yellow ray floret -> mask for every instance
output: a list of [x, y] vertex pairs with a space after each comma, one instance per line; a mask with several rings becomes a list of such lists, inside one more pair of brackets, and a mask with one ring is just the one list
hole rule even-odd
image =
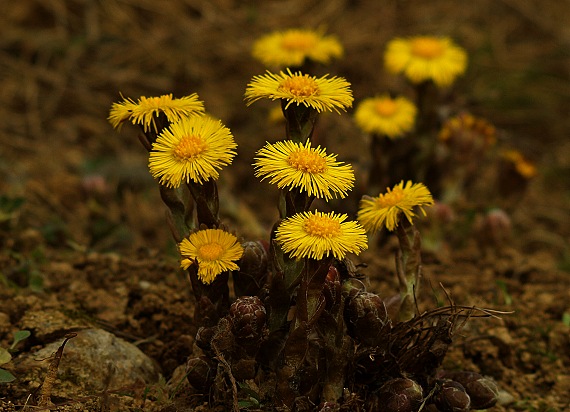
[[344, 111], [352, 106], [353, 98], [349, 83], [344, 78], [336, 77], [328, 78], [328, 74], [319, 78], [298, 72], [293, 73], [288, 68], [286, 73], [282, 71], [278, 74], [274, 74], [268, 71], [265, 75], [255, 76], [246, 88], [245, 99], [248, 106], [258, 100], [265, 98], [273, 100], [282, 99], [287, 102], [286, 108], [293, 104], [314, 108], [317, 112], [332, 111], [339, 113], [339, 109]]
[[133, 124], [142, 126], [145, 133], [152, 128], [157, 133], [156, 118], [162, 113], [165, 115], [169, 122], [173, 123], [192, 115], [200, 115], [204, 113], [204, 107], [202, 102], [198, 100], [198, 94], [194, 94], [177, 99], [172, 97], [172, 94], [164, 95], [157, 97], [148, 97], [141, 96], [136, 102], [129, 98], [124, 98], [122, 102], [118, 103], [113, 103], [108, 119], [112, 126], [117, 129], [121, 127], [124, 122], [128, 120]]
[[453, 43], [451, 39], [444, 37], [419, 36], [404, 39], [398, 38], [389, 41], [384, 59], [387, 70], [393, 73], [402, 73], [413, 83], [419, 83], [430, 80], [440, 87], [450, 86], [455, 80], [457, 76], [465, 73], [467, 62], [467, 56], [464, 50]]
[[314, 212], [303, 212], [286, 219], [281, 222], [276, 232], [276, 240], [281, 246], [284, 252], [288, 253], [293, 258], [309, 258], [318, 260], [331, 255], [338, 259], [343, 259], [348, 252], [358, 254], [363, 250], [367, 249], [367, 239], [364, 228], [357, 221], [344, 221], [348, 218], [346, 214], [324, 213], [316, 211]]
[[178, 187], [181, 183], [193, 181], [200, 184], [210, 179], [217, 179], [219, 175], [219, 169], [230, 164], [236, 154], [235, 150], [237, 146], [229, 129], [219, 121], [206, 116], [186, 118], [177, 123], [173, 123], [169, 128], [159, 135], [151, 150], [149, 160], [149, 168], [152, 176], [160, 180], [161, 184], [171, 187]]
[[425, 212], [422, 206], [431, 206], [434, 202], [431, 194], [425, 185], [421, 183], [413, 183], [409, 181], [404, 184], [403, 180], [392, 189], [387, 188], [387, 192], [376, 197], [365, 196], [361, 201], [360, 207], [357, 218], [363, 226], [368, 232], [375, 232], [385, 226], [388, 230], [392, 231], [397, 227], [400, 214], [403, 213], [410, 223], [415, 215], [413, 208], [418, 207], [425, 216]]
[[188, 238], [183, 239], [179, 246], [179, 250], [182, 257], [181, 264], [182, 269], [186, 269], [196, 263], [198, 267], [198, 277], [203, 283], [208, 284], [212, 283], [219, 274], [226, 271], [238, 270], [239, 268], [235, 261], [239, 260], [243, 253], [243, 248], [234, 235], [223, 230], [219, 229], [207, 229], [192, 233]]
[[372, 134], [384, 135], [390, 138], [398, 138], [411, 131], [414, 126], [417, 110], [415, 105], [410, 101], [403, 97], [392, 98], [386, 95], [364, 99], [357, 107], [354, 114], [355, 122], [364, 132]]
[[308, 195], [327, 200], [337, 196], [343, 198], [347, 196], [347, 191], [352, 189], [354, 182], [354, 173], [352, 167], [336, 160], [336, 155], [327, 154], [325, 149], [319, 146], [311, 148], [311, 142], [307, 140], [305, 144], [288, 141], [282, 141], [272, 144], [268, 143], [261, 149], [257, 153], [254, 164], [256, 176], [265, 179], [270, 179], [270, 184], [276, 184], [280, 188], [298, 188], [301, 192], [305, 191]]
[[328, 64], [332, 58], [342, 57], [343, 52], [343, 48], [339, 41], [333, 36], [326, 36], [321, 32], [308, 29], [291, 29], [283, 31], [279, 31], [271, 33], [262, 37], [254, 43], [252, 53], [253, 57], [268, 67], [300, 67], [307, 59], [321, 63]]

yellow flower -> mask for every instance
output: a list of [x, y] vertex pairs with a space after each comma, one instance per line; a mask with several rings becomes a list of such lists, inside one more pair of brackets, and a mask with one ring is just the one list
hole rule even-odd
[[164, 113], [169, 122], [173, 123], [191, 115], [204, 113], [204, 107], [202, 102], [198, 100], [198, 95], [194, 94], [177, 99], [173, 98], [172, 94], [164, 95], [157, 97], [148, 97], [141, 96], [136, 103], [131, 98], [124, 98], [123, 102], [117, 103], [113, 103], [108, 119], [112, 126], [117, 129], [121, 127], [123, 122], [129, 120], [135, 125], [140, 124], [146, 132], [153, 128], [155, 132], [159, 132], [155, 122], [160, 113]]
[[337, 259], [343, 259], [347, 253], [359, 253], [367, 248], [367, 240], [364, 228], [356, 221], [345, 222], [347, 214], [324, 213], [316, 211], [314, 212], [302, 212], [284, 220], [280, 224], [276, 232], [276, 240], [281, 246], [285, 253], [289, 253], [292, 258], [310, 258], [318, 260], [331, 254]]
[[456, 144], [464, 148], [470, 146], [481, 146], [488, 147], [493, 146], [496, 142], [496, 130], [494, 126], [486, 120], [482, 118], [478, 118], [468, 113], [463, 113], [446, 120], [438, 136], [439, 140], [451, 144]]
[[210, 284], [221, 272], [232, 270], [238, 270], [239, 268], [235, 261], [239, 260], [243, 253], [243, 248], [235, 236], [221, 229], [206, 229], [192, 233], [179, 244], [179, 250], [182, 257], [181, 264], [182, 269], [186, 269], [193, 264], [197, 264], [198, 268], [198, 276], [201, 281], [206, 284]]
[[515, 150], [507, 150], [501, 153], [501, 157], [514, 166], [514, 168], [519, 175], [526, 179], [531, 179], [537, 175], [537, 170], [535, 165], [530, 161], [523, 156], [519, 151]]
[[200, 184], [211, 178], [216, 180], [219, 176], [218, 170], [222, 167], [230, 164], [236, 153], [234, 150], [237, 146], [229, 129], [223, 126], [221, 122], [206, 116], [193, 116], [172, 124], [159, 135], [151, 150], [149, 160], [149, 169], [154, 178], [160, 179], [160, 183], [170, 187], [178, 187], [183, 182], [193, 181]]
[[254, 43], [252, 55], [264, 65], [270, 67], [300, 67], [307, 59], [326, 64], [333, 58], [337, 58], [342, 56], [343, 50], [342, 46], [334, 36], [324, 36], [322, 32], [305, 29], [291, 29], [281, 32], [274, 32], [262, 37]]
[[384, 57], [386, 68], [393, 73], [403, 73], [413, 83], [420, 83], [432, 79], [437, 86], [442, 87], [451, 85], [457, 76], [462, 74], [466, 71], [467, 56], [464, 50], [453, 43], [451, 39], [444, 37], [417, 36], [408, 39], [396, 38], [389, 42]]
[[425, 217], [425, 212], [422, 206], [431, 206], [434, 202], [431, 194], [425, 185], [421, 183], [413, 184], [410, 180], [404, 185], [402, 180], [399, 184], [395, 185], [393, 189], [387, 188], [387, 193], [374, 197], [364, 196], [361, 202], [357, 218], [368, 232], [374, 232], [385, 226], [388, 230], [393, 231], [397, 226], [400, 213], [404, 214], [410, 223], [415, 215], [413, 211], [414, 206], [419, 208]]
[[387, 95], [383, 95], [378, 97], [364, 99], [358, 106], [355, 111], [354, 117], [357, 124], [365, 133], [385, 135], [391, 138], [397, 138], [402, 136], [413, 128], [417, 111], [415, 105], [410, 101], [404, 97], [392, 98]]
[[349, 83], [343, 78], [336, 77], [328, 78], [328, 74], [319, 78], [298, 72], [293, 73], [288, 68], [286, 73], [282, 71], [278, 74], [274, 74], [268, 71], [265, 75], [255, 76], [246, 88], [245, 97], [248, 106], [254, 102], [263, 98], [268, 98], [272, 100], [282, 99], [287, 101], [286, 108], [294, 103], [314, 108], [318, 112], [328, 111], [340, 113], [339, 109], [346, 111], [347, 107], [352, 107], [353, 98]]
[[336, 160], [336, 155], [326, 154], [326, 149], [319, 147], [311, 147], [311, 143], [308, 139], [305, 144], [288, 141], [282, 141], [272, 144], [268, 143], [257, 152], [254, 165], [256, 169], [255, 175], [263, 180], [269, 178], [271, 184], [276, 184], [280, 188], [300, 188], [301, 192], [306, 191], [308, 195], [328, 200], [338, 195], [342, 198], [346, 197], [348, 190], [352, 189], [354, 182], [354, 173], [352, 167]]

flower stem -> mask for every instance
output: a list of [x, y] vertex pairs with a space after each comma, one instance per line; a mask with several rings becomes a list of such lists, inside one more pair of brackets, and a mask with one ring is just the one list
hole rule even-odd
[[287, 138], [297, 143], [303, 143], [310, 139], [313, 133], [318, 116], [318, 112], [314, 109], [303, 105], [290, 104], [286, 109], [287, 101], [285, 100], [281, 100], [283, 113], [286, 120], [286, 132]]
[[197, 215], [198, 227], [203, 224], [210, 228], [218, 227], [220, 223], [219, 216], [219, 202], [217, 186], [215, 180], [210, 179], [202, 184], [196, 183], [191, 180], [187, 185], [194, 200], [196, 205], [196, 211]]
[[421, 240], [419, 232], [414, 225], [410, 223], [404, 215], [400, 215], [396, 231], [400, 246], [396, 254], [396, 268], [399, 281], [401, 303], [399, 313], [399, 321], [405, 321], [410, 320], [415, 315], [415, 298], [418, 293], [422, 267], [421, 262]]

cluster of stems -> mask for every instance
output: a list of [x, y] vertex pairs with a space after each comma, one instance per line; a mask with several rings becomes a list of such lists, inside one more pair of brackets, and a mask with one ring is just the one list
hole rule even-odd
[[[339, 302], [327, 301], [324, 292], [327, 279], [334, 268], [332, 257], [325, 257], [320, 260], [305, 258], [298, 260], [289, 257], [274, 240], [272, 235], [270, 254], [271, 275], [268, 304], [269, 314], [269, 338], [264, 353], [266, 360], [277, 360], [276, 368], [278, 381], [276, 393], [281, 402], [290, 405], [294, 403], [295, 399], [310, 392], [311, 386], [323, 387], [323, 401], [336, 402], [342, 395], [343, 382], [346, 357], [341, 351], [347, 347], [343, 343], [344, 330], [342, 322], [342, 306]], [[301, 105], [290, 104], [287, 108], [286, 101], [282, 99], [282, 108], [286, 123], [286, 138], [297, 143], [303, 143], [311, 139], [317, 120], [318, 114], [315, 109]], [[279, 212], [282, 219], [309, 210], [314, 198], [305, 191], [282, 188], [279, 197]], [[330, 323], [325, 326], [320, 320], [327, 306], [334, 306], [334, 310], [326, 309], [326, 316]], [[322, 348], [316, 348], [313, 341], [318, 337], [323, 340]], [[319, 356], [319, 350], [324, 350], [325, 358]], [[328, 280], [340, 285], [338, 278]], [[335, 297], [340, 298], [340, 289]], [[319, 369], [322, 376], [316, 376]], [[306, 389], [300, 388], [301, 383]]]
[[[202, 183], [197, 183], [189, 179], [185, 184], [177, 188], [159, 184], [160, 195], [163, 202], [167, 207], [167, 222], [174, 240], [179, 243], [193, 231], [198, 228], [215, 228], [220, 227], [218, 191], [216, 181], [211, 178]], [[191, 265], [188, 269], [188, 275], [196, 301], [195, 318], [198, 326], [214, 326], [227, 311], [230, 304], [228, 282], [229, 274], [226, 272], [217, 277], [211, 284], [205, 284], [198, 278], [198, 269], [196, 265]], [[155, 129], [151, 128], [142, 131], [139, 135], [139, 140], [150, 153], [153, 144], [161, 133], [169, 127], [171, 123], [161, 111], [155, 118]]]

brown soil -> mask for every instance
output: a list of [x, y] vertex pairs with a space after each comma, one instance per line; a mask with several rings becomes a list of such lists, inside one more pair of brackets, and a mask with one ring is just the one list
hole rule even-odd
[[[125, 127], [119, 135], [106, 121], [110, 104], [123, 96], [198, 93], [208, 111], [222, 119], [236, 137], [240, 154], [219, 183], [224, 220], [247, 239], [265, 238], [277, 214], [274, 199], [266, 195], [268, 186], [255, 180], [250, 166], [253, 152], [266, 141], [283, 138], [282, 126], [266, 122], [267, 104], [245, 108], [242, 95], [250, 78], [265, 69], [250, 57], [251, 44], [258, 36], [274, 29], [296, 26], [323, 27], [340, 38], [347, 53], [326, 70], [349, 79], [357, 101], [380, 91], [404, 89], [401, 79], [383, 73], [381, 59], [385, 42], [396, 35], [435, 34], [450, 35], [470, 53], [469, 71], [455, 86], [461, 103], [471, 111], [492, 121], [501, 131], [501, 138], [531, 157], [541, 171], [511, 214], [514, 235], [500, 244], [482, 249], [474, 236], [458, 227], [445, 245], [425, 251], [423, 307], [428, 308], [446, 300], [444, 288], [457, 304], [513, 312], [498, 319], [476, 319], [466, 324], [445, 361], [446, 367], [479, 371], [494, 378], [511, 400], [492, 411], [570, 411], [570, 218], [570, 146], [567, 140], [569, 129], [570, 11], [565, 2], [482, 0], [475, 2], [425, 1], [271, 1], [263, 2], [173, 0], [168, 2], [140, 1], [24, 0], [5, 4], [0, 19], [1, 86], [0, 125], [0, 202], [24, 202], [8, 215], [6, 204], [0, 205], [0, 346], [9, 347], [14, 331], [26, 328], [32, 331], [11, 364], [4, 365], [19, 377], [10, 385], [0, 384], [0, 409], [20, 408], [43, 381], [44, 375], [17, 368], [19, 358], [88, 325], [103, 328], [133, 343], [160, 365], [165, 380], [149, 386], [93, 393], [57, 390], [64, 376], [53, 384], [60, 410], [187, 410], [193, 399], [176, 386], [181, 380], [174, 370], [184, 364], [194, 345], [193, 299], [187, 280], [178, 267], [175, 246], [165, 225], [164, 210], [134, 128]], [[326, 137], [328, 149], [364, 170], [369, 150], [348, 115], [324, 117], [319, 134]], [[366, 264], [372, 290], [388, 297], [396, 288], [390, 240], [386, 246], [373, 246], [358, 259]], [[354, 206], [342, 206], [353, 214]]]

